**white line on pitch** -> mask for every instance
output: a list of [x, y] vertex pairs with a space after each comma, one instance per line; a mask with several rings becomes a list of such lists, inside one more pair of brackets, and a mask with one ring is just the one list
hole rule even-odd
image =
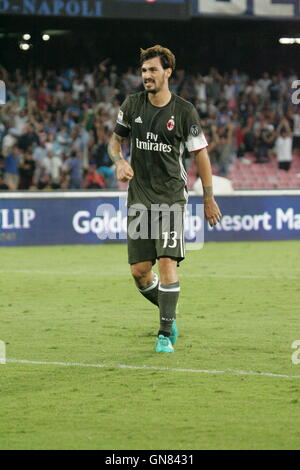
[[144, 370], [148, 371], [152, 370], [157, 371], [178, 372], [182, 372], [204, 374], [234, 374], [239, 375], [262, 376], [268, 377], [289, 378], [295, 378], [300, 379], [300, 375], [294, 375], [280, 374], [264, 372], [246, 371], [229, 369], [221, 370], [190, 369], [186, 368], [174, 368], [154, 366], [136, 366], [120, 364], [97, 364], [79, 363], [57, 362], [36, 361], [13, 359], [6, 359], [6, 362], [23, 364], [42, 365], [69, 366], [73, 366], [91, 368], [106, 368], [119, 369], [140, 370]]

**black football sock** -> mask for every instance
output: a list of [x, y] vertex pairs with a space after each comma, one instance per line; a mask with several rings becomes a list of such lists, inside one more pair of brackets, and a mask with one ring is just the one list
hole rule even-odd
[[158, 306], [158, 289], [159, 281], [158, 277], [156, 273], [154, 273], [154, 278], [151, 284], [143, 288], [142, 287], [138, 287], [138, 289], [144, 297], [155, 305]]
[[158, 299], [160, 314], [160, 327], [159, 334], [164, 334], [164, 336], [170, 336], [173, 321], [176, 319], [176, 308], [179, 296], [180, 288], [179, 282], [171, 284], [160, 284], [158, 290]]

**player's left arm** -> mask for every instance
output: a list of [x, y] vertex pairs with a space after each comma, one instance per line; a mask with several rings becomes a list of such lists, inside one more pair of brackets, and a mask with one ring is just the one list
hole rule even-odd
[[208, 145], [207, 141], [201, 127], [199, 116], [197, 110], [191, 104], [191, 106], [184, 122], [184, 137], [187, 150], [195, 157], [198, 173], [202, 182], [203, 189], [204, 207], [205, 216], [210, 225], [213, 226], [217, 224], [220, 220], [222, 215], [213, 195], [212, 174], [210, 161], [207, 149]]
[[214, 198], [213, 192], [212, 177], [212, 173], [210, 161], [208, 153], [206, 148], [196, 151], [192, 152], [195, 158], [198, 173], [202, 182], [203, 189], [204, 209], [205, 216], [210, 225], [213, 226], [217, 224], [221, 219], [222, 215], [218, 205]]

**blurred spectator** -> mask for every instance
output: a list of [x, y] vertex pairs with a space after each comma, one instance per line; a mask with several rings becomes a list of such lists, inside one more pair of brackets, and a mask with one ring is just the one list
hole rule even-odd
[[16, 129], [12, 128], [10, 128], [4, 136], [2, 142], [2, 149], [8, 149], [12, 147], [16, 144], [17, 144], [17, 137], [18, 133]]
[[46, 142], [47, 138], [47, 133], [45, 129], [45, 125], [43, 122], [40, 122], [36, 123], [36, 133], [38, 137], [38, 142], [35, 144], [38, 145]]
[[57, 135], [56, 139], [59, 145], [59, 150], [57, 149], [58, 150], [54, 153], [68, 152], [70, 146], [72, 142], [71, 136], [70, 135], [67, 129], [67, 126], [63, 125], [60, 129]]
[[33, 152], [33, 159], [35, 163], [35, 168], [34, 179], [33, 183], [38, 187], [38, 183], [41, 179], [44, 171], [44, 161], [47, 156], [47, 152], [46, 143], [42, 142], [41, 142], [39, 146], [35, 147], [35, 148]]
[[270, 153], [273, 148], [275, 140], [274, 126], [266, 122], [262, 122], [258, 128], [255, 135], [256, 139], [256, 149], [255, 153], [256, 159], [256, 163], [264, 163], [270, 161]]
[[19, 168], [19, 177], [20, 175], [19, 189], [26, 190], [31, 188], [33, 184], [33, 178], [35, 170], [35, 166], [36, 166], [34, 159], [33, 161], [32, 149], [29, 148], [24, 154], [24, 156], [20, 163]]
[[52, 133], [49, 132], [45, 143], [45, 147], [47, 151], [50, 150], [52, 151], [54, 155], [59, 156], [63, 153], [63, 148], [59, 141], [56, 139], [56, 135], [55, 134], [51, 132]]
[[39, 109], [42, 111], [46, 110], [47, 108], [48, 103], [50, 102], [50, 98], [49, 94], [44, 86], [40, 86], [36, 95], [35, 98], [37, 105], [38, 109]]
[[72, 97], [74, 100], [78, 100], [80, 97], [80, 95], [84, 93], [86, 89], [85, 83], [78, 77], [76, 77], [72, 85]]
[[93, 150], [93, 161], [95, 162], [98, 174], [100, 174], [102, 179], [104, 183], [104, 187], [112, 188], [115, 187], [116, 182], [115, 181], [115, 168], [108, 154], [108, 142], [109, 138], [106, 134], [103, 138], [103, 141], [99, 141], [95, 146]]
[[28, 114], [26, 114], [26, 111], [27, 110], [23, 109], [16, 113], [14, 120], [14, 128], [16, 129], [16, 133], [17, 135], [21, 135], [25, 128], [25, 126], [28, 122]]
[[[36, 146], [33, 151], [33, 157], [34, 161], [38, 164], [41, 164], [47, 155], [47, 150], [46, 143], [42, 141], [41, 140], [40, 145]], [[49, 147], [48, 150], [51, 150]]]
[[19, 137], [18, 141], [18, 145], [21, 150], [26, 151], [31, 146], [40, 144], [39, 143], [39, 138], [37, 134], [34, 129], [34, 126], [31, 124], [27, 124], [25, 127], [25, 132]]
[[265, 72], [262, 77], [257, 82], [258, 87], [261, 89], [261, 95], [263, 99], [266, 99], [268, 97], [269, 91], [269, 87], [271, 84], [271, 80], [269, 76], [269, 73]]
[[62, 167], [63, 167], [61, 158], [53, 154], [53, 150], [48, 150], [46, 156], [42, 162], [42, 170], [39, 175], [38, 184], [38, 189], [44, 189], [45, 185], [49, 186], [53, 189], [57, 189], [60, 188], [61, 175], [62, 171]]
[[82, 171], [82, 162], [80, 156], [77, 151], [72, 151], [70, 157], [66, 161], [64, 165], [64, 170], [68, 176], [68, 182], [69, 180], [68, 188], [71, 189], [80, 189], [81, 185]]
[[18, 189], [19, 181], [19, 166], [22, 158], [22, 154], [20, 150], [16, 144], [11, 149], [7, 151], [4, 168], [4, 175], [5, 181], [9, 188], [9, 189], [14, 191]]
[[223, 177], [227, 176], [230, 163], [232, 163], [234, 158], [234, 145], [233, 141], [234, 127], [231, 123], [226, 126], [219, 127], [219, 128], [215, 137], [216, 139], [216, 148], [215, 148], [218, 170], [218, 175]]
[[223, 80], [221, 76], [216, 68], [212, 67], [210, 70], [209, 74], [205, 78], [205, 80], [207, 84], [207, 92], [208, 96], [212, 98], [213, 103], [216, 103], [219, 99], [221, 94], [222, 88], [222, 82]]
[[237, 89], [236, 85], [233, 79], [229, 79], [226, 84], [225, 82], [224, 89], [224, 95], [227, 102], [235, 102]]
[[293, 156], [292, 155], [292, 145], [293, 141], [291, 128], [287, 119], [283, 118], [277, 128], [276, 133], [277, 136], [275, 146], [275, 151], [277, 156], [278, 168], [289, 172]]
[[101, 189], [105, 188], [105, 184], [103, 179], [101, 175], [97, 172], [97, 168], [95, 164], [91, 164], [89, 167], [83, 183], [83, 188], [88, 189]]
[[244, 136], [244, 148], [245, 152], [254, 152], [255, 148], [256, 141], [254, 129], [254, 125], [255, 121], [253, 117], [248, 117], [246, 127], [243, 128]]
[[268, 87], [268, 89], [270, 96], [271, 104], [273, 109], [278, 109], [278, 105], [281, 99], [282, 86], [279, 80], [278, 76], [274, 75], [270, 84]]

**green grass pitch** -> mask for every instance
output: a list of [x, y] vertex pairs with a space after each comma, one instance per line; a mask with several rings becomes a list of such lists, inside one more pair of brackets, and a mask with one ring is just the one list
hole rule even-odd
[[[6, 343], [7, 358], [19, 360], [103, 365], [103, 368], [11, 362], [0, 365], [0, 449], [108, 449], [123, 450], [262, 449], [300, 449], [300, 366], [292, 363], [292, 343], [300, 338], [300, 272], [299, 261], [300, 241], [289, 242], [207, 243], [202, 251], [190, 251], [179, 269], [181, 286], [180, 309], [178, 324], [180, 335], [174, 354], [161, 355], [154, 352], [155, 338], [158, 328], [158, 310], [137, 292], [130, 277], [125, 245], [12, 248], [0, 248], [0, 339]], [[251, 371], [263, 374], [250, 375]]]

